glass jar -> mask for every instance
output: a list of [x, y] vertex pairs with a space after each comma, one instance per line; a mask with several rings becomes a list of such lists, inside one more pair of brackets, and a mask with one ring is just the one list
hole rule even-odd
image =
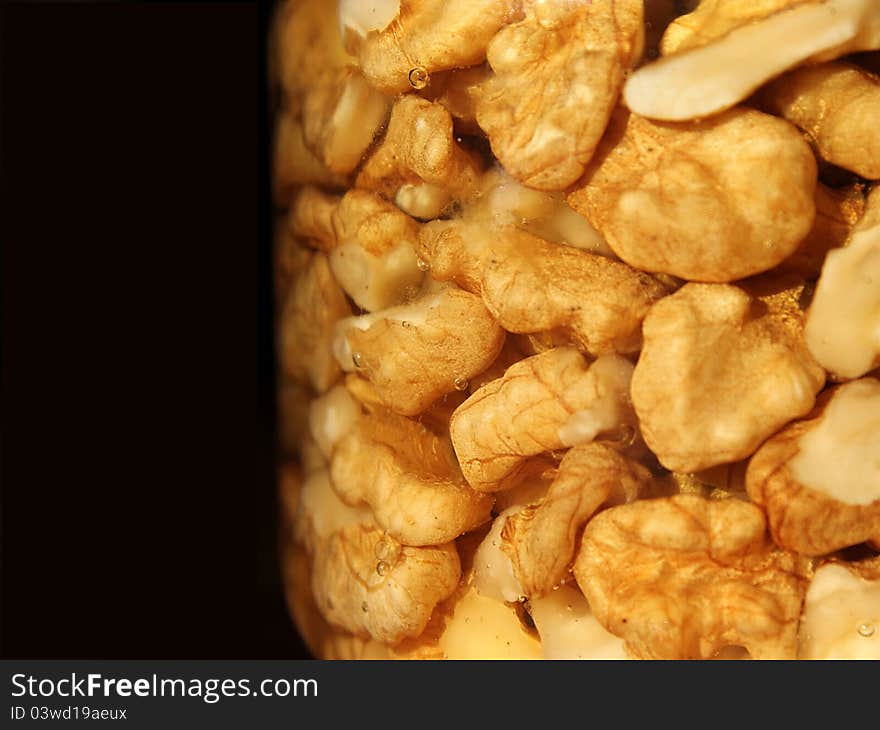
[[[280, 99], [274, 133], [275, 267], [285, 582], [290, 612], [314, 656], [324, 658], [788, 658], [877, 652], [876, 632], [854, 628], [838, 641], [830, 594], [851, 596], [856, 627], [873, 626], [880, 606], [877, 338], [880, 282], [880, 143], [868, 120], [880, 105], [877, 79], [868, 70], [880, 45], [880, 8], [867, 0], [762, 3], [617, 0], [288, 0], [278, 6], [271, 39], [272, 83]], [[828, 464], [833, 453], [846, 454], [847, 468], [866, 487], [855, 489]], [[819, 111], [834, 97], [849, 106], [839, 119]], [[822, 35], [831, 25], [854, 32]]]

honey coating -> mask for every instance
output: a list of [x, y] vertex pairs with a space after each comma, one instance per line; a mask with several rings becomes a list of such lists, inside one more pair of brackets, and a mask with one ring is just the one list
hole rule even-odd
[[273, 276], [277, 334], [280, 557], [289, 612], [313, 657], [350, 660], [495, 659], [847, 659], [880, 657], [880, 407], [880, 169], [875, 164], [880, 6], [875, 0], [706, 0], [698, 3], [622, 0], [281, 0], [269, 41], [273, 118]]

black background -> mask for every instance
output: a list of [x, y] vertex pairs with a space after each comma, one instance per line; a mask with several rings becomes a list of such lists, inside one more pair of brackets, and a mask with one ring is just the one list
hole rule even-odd
[[0, 5], [2, 210], [0, 214], [3, 285], [2, 414], [2, 656], [16, 658], [303, 658], [307, 655], [286, 614], [278, 577], [274, 480], [274, 378], [271, 303], [268, 100], [265, 84], [265, 40], [270, 3], [18, 3]]

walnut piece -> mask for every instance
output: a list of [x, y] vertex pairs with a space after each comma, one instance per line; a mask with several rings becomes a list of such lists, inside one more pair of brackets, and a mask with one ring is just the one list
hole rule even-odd
[[438, 398], [447, 393], [465, 389], [469, 378], [488, 367], [502, 349], [505, 335], [477, 296], [453, 287], [421, 298], [410, 304], [340, 321], [335, 336], [334, 349], [338, 363], [347, 371], [357, 370], [375, 386], [377, 395], [388, 408], [405, 415], [415, 415], [422, 412]]
[[308, 383], [321, 394], [325, 391], [340, 377], [341, 371], [333, 353], [334, 329], [337, 321], [351, 315], [351, 309], [345, 296], [333, 277], [326, 256], [322, 253], [315, 253], [306, 268], [301, 271], [294, 281], [282, 312], [279, 334], [279, 357], [282, 370], [287, 377]]
[[815, 213], [816, 162], [808, 145], [792, 125], [758, 111], [738, 108], [699, 123], [656, 123], [620, 109], [615, 113], [602, 147], [575, 190], [568, 197], [569, 204], [591, 221], [619, 257], [639, 270], [664, 273], [690, 280], [725, 283], [771, 269], [791, 254], [810, 231]]
[[418, 288], [423, 278], [423, 272], [419, 267], [415, 249], [418, 233], [418, 223], [395, 206], [374, 193], [365, 190], [351, 189], [344, 195], [331, 216], [331, 224], [336, 243], [329, 255], [331, 269], [342, 287], [357, 304], [368, 311], [382, 310], [403, 303], [409, 292]]
[[874, 575], [870, 580], [844, 565], [832, 563], [824, 565], [817, 569], [807, 591], [800, 631], [799, 659], [880, 659], [880, 575]]
[[880, 187], [875, 187], [869, 195], [863, 217], [854, 228], [847, 246], [830, 251], [826, 257], [808, 314], [805, 329], [806, 341], [810, 351], [819, 363], [836, 376], [842, 378], [857, 378], [880, 364], [880, 246]]
[[356, 422], [336, 446], [331, 460], [331, 477], [336, 490], [345, 501], [352, 504], [364, 502], [371, 507], [377, 523], [403, 544], [416, 546], [446, 543], [488, 521], [493, 501], [492, 496], [475, 493], [464, 481], [448, 438], [438, 437], [420, 424], [386, 410], [377, 409]]
[[297, 531], [309, 551], [312, 593], [320, 614], [331, 624], [361, 638], [372, 638], [383, 644], [396, 644], [405, 638], [419, 636], [425, 628], [436, 605], [452, 594], [459, 582], [461, 567], [454, 542], [428, 547], [406, 547], [377, 527], [369, 509], [348, 507], [335, 494], [326, 470], [307, 477], [300, 494]]
[[762, 105], [767, 111], [781, 116], [796, 125], [805, 132], [823, 159], [870, 179], [880, 179], [880, 137], [877, 133], [877, 120], [880, 116], [880, 80], [854, 65], [841, 62], [834, 62], [814, 66], [799, 68], [774, 81], [762, 90], [760, 97]]
[[487, 43], [503, 25], [520, 16], [519, 1], [499, 2], [495, 0], [400, 0], [398, 11], [389, 22], [393, 7], [387, 2], [379, 4], [377, 18], [366, 23], [348, 13], [341, 18], [346, 47], [358, 58], [363, 73], [376, 88], [387, 94], [395, 94], [427, 85], [429, 75], [439, 71], [477, 65], [485, 59]]
[[344, 68], [329, 76], [325, 76], [322, 83], [309, 90], [304, 99], [303, 112], [303, 127], [304, 141], [320, 160], [334, 173], [347, 174], [356, 168], [386, 120], [390, 106], [390, 100], [371, 86], [355, 68]]
[[639, 349], [641, 321], [650, 306], [668, 292], [667, 288], [654, 278], [619, 262], [581, 250], [548, 242], [511, 225], [494, 227], [460, 219], [449, 221], [434, 221], [422, 227], [419, 239], [419, 255], [430, 264], [431, 276], [440, 281], [453, 281], [466, 290], [480, 294], [488, 310], [507, 331], [515, 333], [534, 333], [553, 330], [592, 355], [635, 352]]
[[455, 141], [452, 117], [443, 106], [412, 95], [400, 97], [394, 104], [385, 137], [361, 169], [356, 182], [357, 187], [373, 190], [392, 200], [406, 212], [418, 218], [436, 218], [451, 200], [465, 199], [474, 193], [481, 169], [481, 162], [476, 154], [469, 152]]
[[747, 488], [750, 498], [765, 510], [770, 530], [776, 543], [786, 549], [810, 556], [817, 556], [863, 542], [880, 533], [880, 380], [864, 378], [835, 388], [817, 416], [790, 425], [765, 442], [750, 461], [747, 473]]
[[643, 3], [639, 0], [594, 0], [590, 3], [532, 1], [525, 2], [526, 19], [502, 29], [488, 45], [487, 59], [495, 74], [481, 88], [476, 107], [477, 121], [488, 136], [494, 154], [512, 176], [527, 185], [544, 190], [563, 190], [580, 177], [603, 133], [622, 86], [625, 71], [639, 58], [643, 44]]
[[727, 646], [744, 647], [754, 659], [792, 659], [796, 657], [798, 623], [806, 584], [796, 558], [767, 545], [764, 519], [759, 507], [736, 499], [709, 500], [693, 495], [683, 495], [642, 501], [607, 509], [593, 518], [586, 526], [574, 568], [575, 577], [600, 623], [613, 634], [624, 639], [631, 655], [645, 659], [708, 659]]
[[602, 505], [633, 501], [651, 478], [650, 472], [639, 464], [626, 458], [610, 447], [599, 442], [573, 447], [560, 462], [557, 476], [542, 499], [508, 517], [501, 532], [502, 548], [510, 557], [515, 575], [524, 595], [533, 598], [547, 594], [560, 585], [566, 577], [575, 552], [577, 540], [583, 527]]
[[623, 97], [627, 106], [638, 114], [655, 119], [680, 120], [701, 118], [733, 106], [773, 77], [804, 62], [828, 61], [848, 53], [880, 47], [880, 6], [872, 0], [704, 0], [693, 13], [678, 18], [668, 27], [661, 46], [664, 57], [637, 70], [624, 85]]
[[[616, 381], [608, 382], [608, 370], [596, 364], [590, 366], [574, 348], [555, 348], [539, 355], [524, 359], [511, 366], [501, 378], [491, 381], [472, 394], [453, 414], [450, 424], [450, 435], [464, 476], [473, 488], [483, 492], [493, 492], [511, 488], [528, 472], [528, 458], [566, 447], [563, 429], [575, 413], [588, 409], [603, 398]], [[600, 433], [614, 432], [618, 425], [605, 423]]]
[[825, 372], [813, 359], [804, 345], [799, 298], [803, 287], [795, 280], [767, 279], [744, 286], [690, 283], [655, 305], [644, 320], [644, 347], [633, 374], [631, 393], [644, 440], [665, 467], [678, 472], [692, 472], [750, 456], [764, 440], [788, 422], [808, 413], [825, 381]]

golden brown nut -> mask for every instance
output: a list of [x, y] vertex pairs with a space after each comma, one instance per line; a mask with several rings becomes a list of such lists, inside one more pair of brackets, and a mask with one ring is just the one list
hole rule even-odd
[[415, 247], [418, 235], [418, 224], [399, 209], [376, 194], [366, 190], [352, 189], [345, 194], [332, 214], [332, 229], [336, 243], [329, 255], [331, 269], [342, 287], [357, 304], [368, 311], [375, 311], [401, 304], [420, 284], [424, 275], [418, 264]]
[[694, 472], [718, 464], [737, 461], [751, 455], [764, 440], [788, 422], [809, 412], [825, 380], [825, 372], [811, 357], [803, 340], [801, 312], [798, 301], [803, 288], [797, 282], [771, 279], [750, 284], [751, 292], [742, 286], [690, 283], [658, 303], [649, 311], [643, 326], [644, 346], [632, 379], [632, 399], [646, 443], [665, 467], [678, 472]]
[[770, 112], [781, 116], [804, 130], [823, 159], [870, 179], [880, 179], [880, 136], [877, 132], [877, 120], [880, 116], [880, 79], [851, 64], [840, 62], [834, 62], [794, 70], [765, 87], [760, 94], [761, 105]]
[[635, 352], [640, 347], [640, 322], [650, 306], [667, 293], [666, 287], [650, 276], [621, 263], [577, 249], [553, 244], [512, 226], [494, 227], [457, 220], [433, 222], [422, 227], [419, 239], [419, 255], [429, 263], [432, 277], [441, 281], [452, 281], [467, 290], [480, 294], [489, 311], [507, 331], [518, 333], [532, 333], [554, 330], [592, 355]]
[[303, 130], [305, 142], [316, 155], [331, 171], [341, 174], [350, 173], [356, 168], [386, 120], [390, 106], [390, 100], [371, 86], [355, 68], [344, 68], [324, 78], [323, 82], [311, 88], [304, 98], [303, 115]]
[[301, 271], [294, 282], [284, 306], [279, 333], [279, 358], [284, 373], [287, 377], [308, 383], [319, 392], [325, 392], [340, 375], [341, 371], [332, 351], [335, 324], [338, 320], [351, 315], [351, 309], [342, 291], [332, 276], [326, 256], [322, 253], [315, 253], [306, 268]]
[[405, 638], [419, 636], [425, 628], [436, 605], [453, 593], [459, 582], [460, 564], [454, 543], [428, 547], [406, 547], [376, 526], [369, 508], [346, 506], [333, 491], [327, 471], [318, 471], [306, 478], [300, 493], [295, 533], [299, 541], [305, 544], [310, 556], [312, 594], [321, 615], [334, 626], [362, 638], [372, 638], [384, 644], [395, 644]]
[[628, 650], [639, 659], [708, 659], [727, 646], [743, 646], [754, 659], [792, 659], [796, 657], [798, 622], [806, 585], [794, 556], [768, 547], [764, 518], [758, 507], [738, 499], [709, 500], [689, 494], [659, 499], [644, 500], [608, 509], [594, 517], [586, 526], [574, 568], [575, 577], [600, 623], [610, 632], [625, 639]]
[[428, 85], [430, 73], [475, 65], [484, 61], [488, 42], [504, 24], [520, 16], [519, 1], [499, 2], [495, 0], [400, 0], [396, 14], [392, 2], [377, 3], [377, 18], [366, 18], [355, 11], [353, 2], [344, 2], [341, 23], [347, 47], [358, 57], [363, 73], [376, 88], [388, 94], [395, 94]]
[[[502, 377], [488, 383], [473, 394], [454, 412], [450, 424], [450, 435], [463, 473], [469, 484], [478, 491], [493, 492], [511, 488], [527, 469], [527, 459], [566, 446], [567, 426], [573, 418], [583, 420], [582, 412], [596, 409], [609, 397], [619, 403], [619, 383], [627, 381], [629, 363], [616, 355], [603, 358], [591, 367], [574, 348], [557, 348], [518, 362], [509, 368]], [[618, 410], [611, 409], [607, 420], [603, 408], [598, 408], [601, 415], [588, 434], [585, 428], [577, 441], [584, 444], [600, 433], [612, 432], [627, 419], [624, 403]], [[623, 370], [624, 378], [618, 377], [618, 370]]]
[[639, 0], [594, 0], [588, 3], [531, 1], [525, 2], [526, 19], [501, 30], [489, 43], [487, 57], [495, 75], [483, 85], [477, 100], [477, 120], [489, 138], [495, 156], [513, 177], [532, 187], [545, 190], [563, 190], [580, 177], [601, 138], [623, 82], [624, 72], [640, 57], [643, 43], [643, 3]]
[[[341, 321], [338, 326], [334, 345], [337, 361], [347, 371], [357, 370], [375, 386], [377, 394], [388, 408], [404, 415], [417, 415], [446, 393], [465, 389], [470, 378], [490, 365], [502, 348], [505, 335], [478, 297], [453, 287], [419, 299], [413, 303]], [[466, 321], [467, 329], [461, 327]]]
[[701, 118], [728, 108], [745, 98], [766, 81], [801, 63], [831, 60], [848, 53], [880, 47], [880, 9], [875, 0], [703, 0], [694, 12], [676, 19], [667, 29], [661, 47], [664, 57], [637, 70], [624, 86], [624, 99], [628, 107], [638, 114], [656, 119], [677, 120]]
[[416, 637], [422, 633], [436, 604], [452, 593], [459, 583], [460, 566], [454, 543], [431, 547], [405, 547], [379, 529], [361, 524], [347, 526], [332, 534], [315, 554], [312, 578], [312, 590], [319, 609], [329, 622], [357, 635], [370, 636], [382, 643], [395, 644], [408, 637]]
[[331, 476], [337, 493], [349, 504], [364, 502], [370, 506], [378, 524], [404, 545], [434, 545], [448, 542], [486, 522], [493, 503], [491, 496], [476, 493], [464, 481], [449, 440], [433, 434], [420, 424], [386, 410], [378, 409], [361, 418], [339, 442], [334, 450], [331, 465]]
[[844, 245], [854, 225], [858, 222], [864, 211], [865, 205], [862, 184], [853, 184], [841, 189], [830, 188], [820, 183], [816, 187], [815, 199], [816, 215], [811, 231], [794, 252], [778, 266], [777, 271], [793, 273], [806, 279], [817, 279], [820, 273], [826, 256], [829, 251]]
[[834, 388], [826, 405], [809, 419], [792, 424], [765, 442], [750, 461], [747, 473], [747, 489], [751, 499], [765, 510], [770, 530], [776, 543], [786, 549], [810, 556], [818, 556], [865, 541], [880, 532], [880, 381], [869, 377]]
[[561, 461], [557, 475], [542, 499], [508, 517], [501, 532], [502, 548], [509, 556], [523, 593], [531, 598], [538, 597], [551, 591], [565, 579], [574, 555], [581, 529], [602, 505], [633, 501], [651, 477], [650, 472], [639, 464], [626, 458], [610, 447], [599, 442], [573, 447]]
[[653, 122], [618, 109], [599, 151], [576, 190], [567, 197], [570, 205], [590, 220], [619, 257], [639, 270], [668, 273], [685, 279], [712, 282], [728, 282], [771, 269], [792, 253], [809, 232], [815, 216], [814, 195], [817, 173], [816, 163], [808, 144], [791, 124], [757, 111], [737, 108], [700, 123], [674, 124]]
[[877, 283], [880, 279], [880, 187], [875, 187], [869, 195], [863, 217], [854, 228], [847, 246], [828, 252], [808, 313], [805, 331], [806, 341], [810, 351], [817, 361], [837, 378], [855, 378], [867, 373], [880, 364], [880, 287]]
[[393, 106], [387, 132], [379, 146], [369, 158], [358, 175], [357, 187], [378, 191], [415, 218], [436, 218], [451, 200], [465, 199], [474, 192], [480, 171], [480, 162], [477, 156], [467, 151], [455, 141], [452, 117], [443, 106], [409, 94], [397, 100]]

